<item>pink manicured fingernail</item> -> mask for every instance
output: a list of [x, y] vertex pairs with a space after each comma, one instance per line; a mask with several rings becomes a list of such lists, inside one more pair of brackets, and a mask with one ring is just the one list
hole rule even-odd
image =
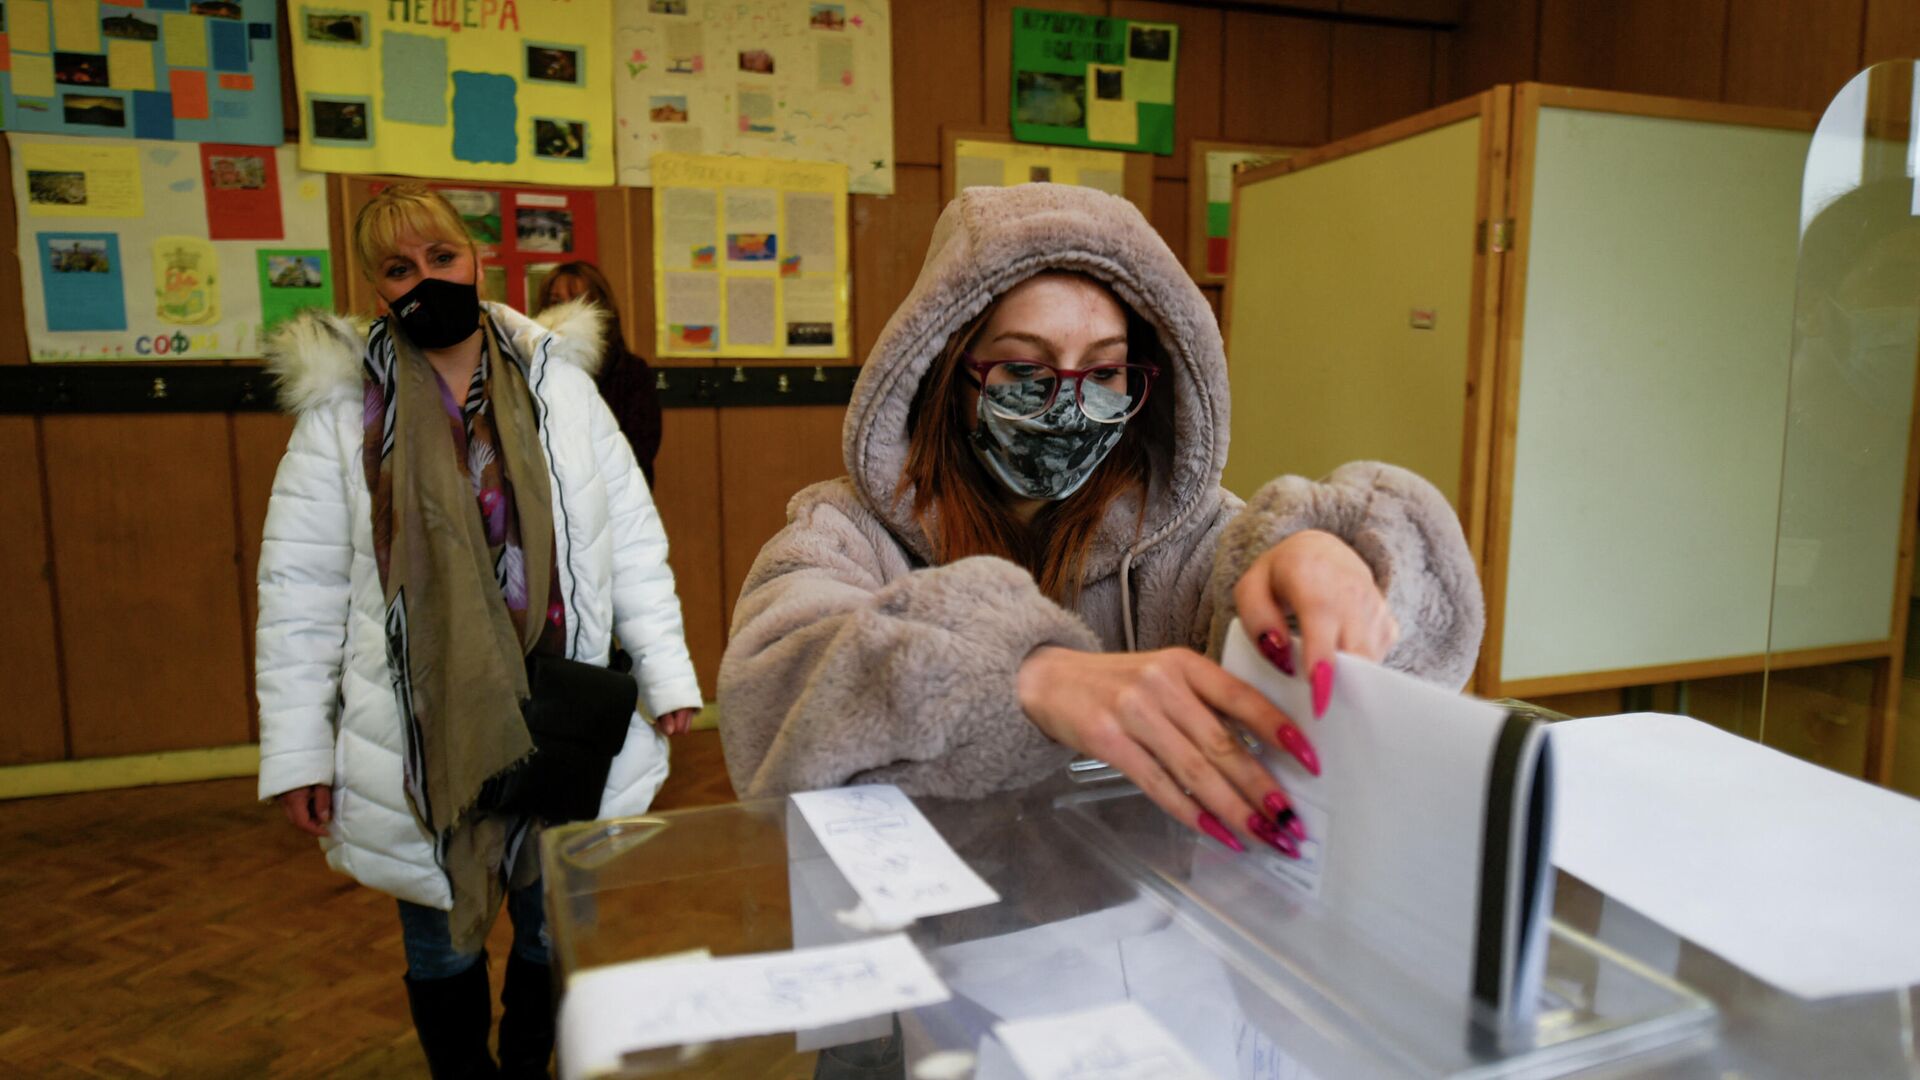
[[1269, 814], [1278, 819], [1281, 815], [1290, 811], [1290, 803], [1282, 791], [1274, 791], [1266, 795], [1263, 800], [1263, 804]]
[[1284, 723], [1276, 732], [1276, 741], [1291, 754], [1314, 776], [1319, 776], [1321, 771], [1315, 750], [1302, 732], [1293, 723]]
[[1301, 853], [1292, 838], [1279, 831], [1277, 826], [1257, 814], [1249, 818], [1248, 827], [1250, 832], [1276, 850], [1291, 858], [1298, 859]]
[[1312, 694], [1314, 715], [1316, 719], [1323, 717], [1330, 700], [1334, 675], [1332, 663], [1322, 660], [1316, 664], [1312, 673]]
[[1210, 836], [1237, 853], [1245, 853], [1245, 847], [1223, 824], [1220, 820], [1209, 812], [1202, 811], [1198, 819], [1198, 826]]
[[1286, 829], [1298, 840], [1304, 840], [1308, 839], [1307, 830], [1302, 819], [1291, 809], [1282, 814], [1276, 816], [1276, 820], [1279, 825]]
[[1264, 656], [1277, 668], [1289, 676], [1293, 676], [1295, 671], [1291, 656], [1291, 648], [1289, 639], [1272, 629], [1261, 634], [1257, 640], [1257, 645]]

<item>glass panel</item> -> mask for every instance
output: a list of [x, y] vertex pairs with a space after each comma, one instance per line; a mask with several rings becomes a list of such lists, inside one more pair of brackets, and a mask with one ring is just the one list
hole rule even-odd
[[1819, 124], [1808, 155], [1802, 196], [1801, 237], [1766, 682], [1759, 735], [1763, 742], [1844, 772], [1889, 781], [1910, 793], [1920, 793], [1920, 729], [1892, 738], [1902, 719], [1901, 699], [1920, 707], [1920, 693], [1901, 694], [1903, 669], [1920, 675], [1920, 665], [1905, 663], [1912, 604], [1913, 450], [1916, 357], [1920, 352], [1920, 195], [1915, 187], [1915, 64], [1883, 63], [1857, 75], [1834, 100]]

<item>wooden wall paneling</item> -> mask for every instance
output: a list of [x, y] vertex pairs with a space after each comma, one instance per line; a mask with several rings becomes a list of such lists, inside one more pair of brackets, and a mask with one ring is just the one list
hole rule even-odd
[[0, 588], [8, 599], [0, 608], [0, 686], [5, 686], [7, 721], [0, 724], [0, 765], [58, 760], [67, 754], [52, 574], [44, 509], [42, 471], [36, 418], [21, 416], [0, 416], [0, 521], [7, 523], [0, 531]]
[[[612, 301], [618, 307], [629, 349], [637, 344], [631, 319], [636, 307], [629, 299], [638, 289], [638, 278], [650, 278], [650, 247], [646, 250], [647, 264], [638, 262], [641, 251], [632, 245], [631, 202], [628, 193], [634, 189], [616, 187], [595, 190], [597, 262], [612, 288]], [[645, 357], [652, 350], [649, 340], [638, 352]], [[572, 261], [573, 255], [555, 256], [556, 261]], [[533, 311], [536, 298], [529, 296], [528, 310]]]
[[1189, 247], [1188, 227], [1189, 201], [1188, 189], [1190, 184], [1204, 184], [1204, 177], [1189, 180], [1175, 179], [1156, 179], [1151, 224], [1178, 257]]
[[1877, 62], [1920, 57], [1920, 5], [1908, 0], [1866, 0], [1864, 38], [1862, 52], [1862, 66], [1869, 66]]
[[1227, 11], [1222, 59], [1223, 92], [1221, 132], [1222, 139], [1285, 145], [1317, 145], [1327, 141], [1331, 77], [1332, 25], [1326, 22], [1243, 11]]
[[281, 29], [277, 36], [278, 61], [280, 66], [280, 84], [283, 119], [283, 129], [289, 143], [297, 143], [299, 127], [299, 104], [294, 67], [291, 29], [295, 24], [290, 17], [288, 0], [280, 0], [277, 4], [277, 24]]
[[723, 526], [717, 409], [680, 408], [664, 410], [662, 446], [656, 462], [655, 503], [669, 538], [669, 558], [685, 624], [685, 636], [704, 693], [710, 698], [715, 694], [718, 664], [727, 634], [722, 572]]
[[1600, 5], [1583, 0], [1541, 0], [1538, 79], [1549, 83], [1711, 100], [1720, 99], [1727, 28], [1727, 0], [1618, 0]]
[[726, 619], [730, 624], [733, 606], [745, 577], [762, 546], [786, 524], [786, 505], [794, 494], [812, 483], [845, 475], [840, 443], [845, 410], [843, 406], [790, 406], [786, 407], [736, 407], [720, 410], [719, 443], [721, 512], [724, 523], [723, 564]]
[[1219, 136], [1223, 91], [1222, 64], [1225, 22], [1224, 11], [1190, 5], [1139, 0], [1112, 0], [1111, 15], [1132, 20], [1178, 24], [1179, 32], [1175, 95], [1175, 144], [1173, 154], [1152, 159], [1157, 178], [1185, 178], [1189, 168], [1187, 148], [1192, 139], [1213, 139]]
[[1539, 12], [1536, 0], [1466, 0], [1461, 24], [1448, 35], [1442, 47], [1448, 52], [1445, 87], [1438, 100], [1456, 100], [1501, 84], [1534, 81], [1538, 76]]
[[944, 203], [940, 168], [905, 164], [896, 170], [896, 193], [891, 197], [851, 196], [853, 304], [853, 361], [863, 363], [889, 318], [914, 284], [935, 224]]
[[294, 417], [278, 413], [236, 413], [231, 416], [235, 493], [238, 526], [239, 582], [242, 617], [241, 624], [250, 729], [257, 738], [257, 703], [253, 690], [253, 640], [257, 617], [257, 571], [265, 518], [274, 478], [294, 427]]
[[0, 177], [7, 178], [5, 197], [0, 199], [0, 235], [9, 239], [0, 252], [0, 364], [25, 364], [29, 357], [26, 329], [22, 272], [18, 250], [31, 244], [23, 236], [18, 243], [12, 241], [20, 236], [11, 185], [10, 141], [0, 137]]
[[60, 625], [73, 756], [82, 758], [244, 743], [249, 737], [241, 605], [234, 586], [238, 554], [227, 417], [216, 414], [52, 416], [43, 420], [54, 563], [60, 583]]
[[1343, 14], [1379, 18], [1452, 25], [1457, 23], [1462, 19], [1465, 0], [1341, 0], [1339, 9]]
[[1729, 5], [1724, 100], [1729, 102], [1824, 111], [1833, 96], [1860, 67], [1865, 0], [1746, 0]]
[[[982, 0], [941, 0], [937, 3], [901, 3], [892, 8], [892, 42], [894, 61], [894, 154], [897, 165], [939, 166], [941, 158], [940, 126], [946, 124], [977, 125], [987, 121], [983, 113], [985, 94]], [[1002, 51], [1001, 88], [1004, 96], [1008, 76], [1005, 65], [1008, 52]], [[998, 122], [1007, 122], [1004, 103]], [[1010, 51], [1010, 35], [1001, 40]], [[896, 173], [896, 195], [900, 182]]]
[[652, 188], [622, 188], [626, 209], [626, 225], [623, 237], [611, 237], [603, 231], [602, 245], [617, 241], [625, 247], [632, 271], [627, 290], [622, 294], [626, 305], [622, 314], [629, 347], [655, 365], [678, 366], [708, 366], [712, 361], [698, 358], [656, 358], [656, 334]]
[[[1048, 10], [1105, 16], [1109, 13], [1107, 0], [984, 0], [983, 21], [984, 123], [991, 127], [1007, 127], [1011, 125], [1010, 96], [1013, 10], [1017, 7], [1039, 7]], [[902, 68], [900, 58], [896, 57], [896, 71], [912, 71], [911, 66]]]
[[1330, 138], [1338, 139], [1426, 110], [1433, 102], [1433, 54], [1439, 31], [1340, 23], [1333, 28], [1330, 103]]

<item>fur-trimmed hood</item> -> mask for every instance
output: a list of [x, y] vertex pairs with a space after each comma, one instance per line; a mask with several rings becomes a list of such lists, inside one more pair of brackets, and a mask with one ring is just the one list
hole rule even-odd
[[908, 454], [908, 426], [913, 400], [932, 363], [950, 337], [998, 297], [1026, 279], [1047, 270], [1081, 271], [1107, 284], [1125, 304], [1154, 327], [1173, 366], [1171, 385], [1178, 401], [1170, 475], [1156, 477], [1137, 542], [1132, 525], [1140, 519], [1126, 506], [1109, 519], [1126, 521], [1125, 535], [1100, 536], [1089, 562], [1090, 575], [1119, 560], [1123, 546], [1144, 551], [1205, 506], [1216, 502], [1228, 447], [1229, 401], [1223, 345], [1214, 312], [1177, 258], [1132, 202], [1088, 188], [1035, 182], [1004, 188], [967, 188], [947, 205], [936, 225], [919, 277], [888, 323], [859, 374], [843, 430], [843, 452], [848, 473], [863, 504], [924, 559], [929, 545], [911, 516], [911, 497], [893, 498]]
[[[276, 329], [265, 349], [265, 367], [275, 380], [282, 409], [295, 414], [310, 410], [344, 395], [360, 397], [363, 377], [362, 362], [370, 320], [309, 308]], [[522, 361], [531, 370], [552, 358], [580, 368], [590, 375], [596, 374], [603, 359], [605, 311], [584, 297], [545, 309], [537, 319], [528, 317], [503, 304], [487, 302], [483, 306]]]

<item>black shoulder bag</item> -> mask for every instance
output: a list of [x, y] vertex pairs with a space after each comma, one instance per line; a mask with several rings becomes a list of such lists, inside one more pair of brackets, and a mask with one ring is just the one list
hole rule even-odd
[[486, 782], [478, 803], [486, 810], [537, 817], [551, 824], [598, 818], [599, 804], [612, 761], [623, 748], [638, 698], [638, 683], [631, 674], [631, 656], [616, 647], [606, 667], [540, 654], [526, 658], [530, 696], [521, 707], [535, 751], [529, 758]]

